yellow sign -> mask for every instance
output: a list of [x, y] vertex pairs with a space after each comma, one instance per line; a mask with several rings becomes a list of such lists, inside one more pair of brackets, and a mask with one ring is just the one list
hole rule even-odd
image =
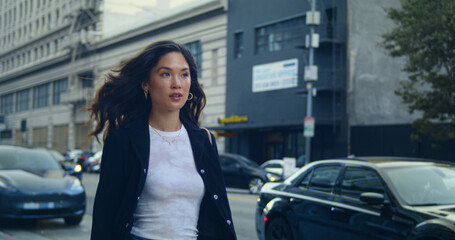
[[224, 124], [237, 123], [248, 122], [248, 117], [246, 116], [241, 116], [235, 115], [228, 118], [223, 118], [218, 120], [218, 121], [220, 124]]

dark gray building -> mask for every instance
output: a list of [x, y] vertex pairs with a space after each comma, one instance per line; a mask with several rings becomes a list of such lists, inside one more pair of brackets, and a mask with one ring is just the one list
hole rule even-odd
[[[376, 155], [403, 156], [453, 160], [455, 141], [437, 142], [423, 136], [423, 141], [412, 141], [410, 135], [417, 132], [411, 125], [422, 113], [410, 114], [407, 107], [395, 92], [400, 86], [400, 81], [409, 78], [403, 70], [405, 58], [391, 58], [380, 45], [383, 35], [395, 26], [387, 16], [385, 9], [401, 7], [399, 0], [316, 0], [316, 10], [320, 12], [321, 22], [315, 29], [319, 36], [319, 47], [314, 50], [314, 64], [318, 66], [318, 80], [312, 84], [318, 91], [312, 99], [313, 115], [315, 119], [315, 133], [311, 145], [311, 160], [335, 157]], [[309, 64], [309, 51], [306, 47], [306, 35], [310, 33], [310, 28], [306, 23], [306, 15], [312, 1], [290, 0], [230, 0], [228, 12], [227, 50], [226, 117], [220, 120], [222, 127], [214, 127], [220, 136], [227, 136], [225, 151], [242, 154], [260, 163], [273, 158], [298, 157], [305, 154], [305, 140], [303, 136], [303, 121], [307, 111], [307, 91], [303, 68]]]
[[[304, 80], [304, 69], [309, 60], [309, 50], [305, 46], [305, 36], [310, 33], [310, 28], [306, 23], [306, 12], [311, 9], [310, 1], [292, 0], [281, 1], [275, 0], [266, 1], [258, 0], [245, 1], [239, 0], [229, 0], [227, 42], [228, 46], [227, 63], [226, 119], [219, 119], [224, 125], [215, 129], [227, 137], [225, 151], [239, 153], [259, 162], [274, 158], [293, 157], [297, 158], [305, 153], [305, 139], [303, 135], [303, 121], [306, 114], [307, 94], [306, 82]], [[314, 28], [319, 35], [319, 47], [315, 49], [314, 64], [318, 66], [318, 81], [312, 82], [317, 91], [316, 95], [313, 99], [313, 115], [315, 119], [315, 135], [312, 139], [312, 159], [318, 159], [342, 156], [346, 156], [346, 128], [345, 113], [346, 99], [345, 94], [346, 72], [346, 1], [317, 1], [316, 10], [320, 12], [321, 24]]]

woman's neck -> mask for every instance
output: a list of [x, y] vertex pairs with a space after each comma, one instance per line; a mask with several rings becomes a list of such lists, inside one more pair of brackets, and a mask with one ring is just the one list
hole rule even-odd
[[157, 114], [152, 112], [149, 116], [149, 125], [156, 129], [163, 131], [176, 131], [180, 129], [182, 124], [179, 117], [179, 113], [175, 114], [176, 113], [170, 114]]

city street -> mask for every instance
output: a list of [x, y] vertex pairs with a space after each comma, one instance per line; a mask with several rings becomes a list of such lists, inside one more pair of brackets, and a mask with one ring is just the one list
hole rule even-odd
[[[91, 216], [93, 208], [93, 202], [98, 180], [98, 174], [89, 174], [85, 173], [83, 177], [83, 183], [85, 187], [87, 195], [87, 212], [82, 222], [79, 226], [67, 226], [62, 219], [56, 219], [36, 221], [0, 221], [0, 240], [88, 240], [90, 237], [91, 221]], [[257, 196], [249, 194], [246, 191], [229, 189], [228, 195], [232, 210], [233, 218], [239, 240], [244, 240], [257, 239], [254, 227], [254, 214]]]

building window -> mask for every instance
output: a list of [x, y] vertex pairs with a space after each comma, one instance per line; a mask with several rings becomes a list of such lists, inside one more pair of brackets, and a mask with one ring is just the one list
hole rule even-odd
[[33, 108], [40, 108], [45, 107], [49, 105], [49, 84], [47, 83], [33, 88], [34, 91], [33, 92], [34, 97], [33, 98]]
[[0, 132], [0, 139], [12, 139], [12, 130], [4, 130]]
[[37, 147], [45, 147], [47, 146], [48, 132], [48, 128], [46, 127], [42, 127], [38, 128], [34, 128], [32, 132], [32, 144]]
[[337, 21], [337, 9], [335, 8], [328, 8], [330, 9], [326, 9], [325, 11], [327, 18], [327, 23], [326, 32], [327, 38], [334, 38], [335, 36], [335, 28]]
[[198, 70], [198, 76], [199, 78], [202, 77], [202, 50], [200, 41], [194, 41], [196, 42], [192, 42], [185, 45], [190, 51], [192, 54], [196, 63]]
[[17, 96], [16, 103], [16, 110], [17, 112], [29, 110], [30, 96], [30, 89], [28, 89], [17, 92], [16, 98]]
[[52, 135], [52, 148], [62, 152], [67, 150], [68, 148], [68, 141], [69, 129], [68, 125], [63, 125], [59, 126], [53, 126]]
[[58, 25], [60, 18], [60, 13], [59, 9], [56, 10], [55, 19], [55, 25]]
[[90, 149], [90, 143], [91, 142], [87, 141], [87, 137], [90, 131], [90, 126], [84, 123], [79, 123], [75, 125], [75, 140], [76, 148], [79, 149], [84, 149], [82, 150]]
[[51, 28], [52, 21], [51, 20], [51, 15], [49, 12], [47, 22], [47, 29], [50, 30]]
[[13, 111], [13, 100], [14, 94], [12, 93], [4, 95], [1, 98], [1, 113], [4, 114], [12, 113]]
[[299, 17], [264, 26], [255, 29], [255, 52], [259, 54], [260, 53], [271, 52], [278, 51], [286, 49], [292, 49], [303, 44], [305, 37], [304, 35], [307, 29], [305, 22], [305, 16]]
[[58, 80], [53, 83], [53, 105], [57, 105], [61, 103], [61, 94], [67, 91], [67, 79], [60, 79], [62, 80]]
[[243, 55], [244, 46], [243, 39], [243, 32], [236, 32], [234, 36], [234, 58], [236, 58], [237, 59], [242, 57]]
[[82, 87], [85, 88], [93, 88], [94, 84], [94, 77], [92, 73], [93, 72], [85, 72], [87, 73], [82, 73], [78, 75], [79, 78], [82, 84]]

